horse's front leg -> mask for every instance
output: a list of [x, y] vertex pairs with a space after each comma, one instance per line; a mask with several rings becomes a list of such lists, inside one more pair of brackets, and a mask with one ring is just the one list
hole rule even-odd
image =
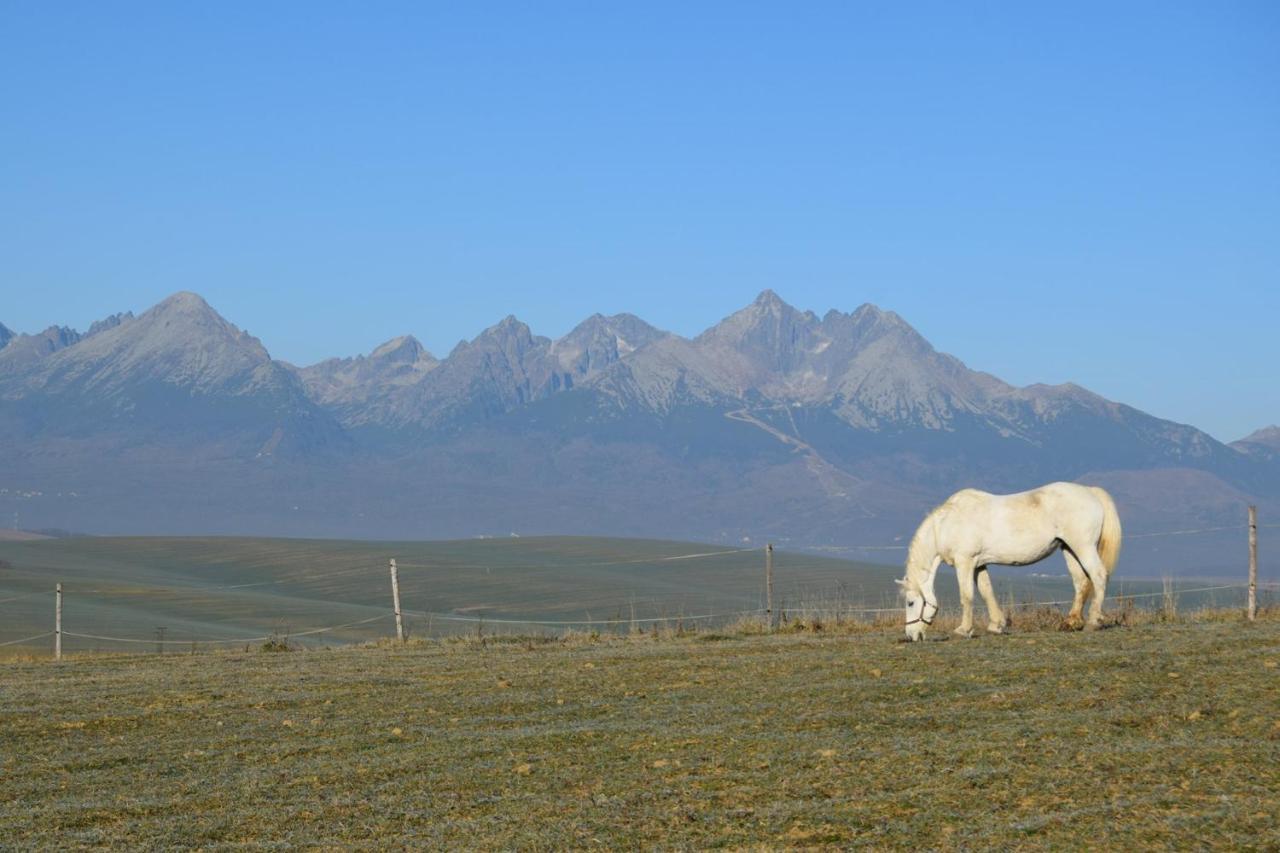
[[975, 571], [974, 563], [969, 560], [957, 560], [956, 569], [962, 613], [961, 621], [954, 632], [959, 635], [966, 637], [972, 637], [974, 577]]
[[993, 588], [987, 566], [978, 566], [976, 570], [978, 589], [985, 601], [989, 619], [987, 629], [988, 633], [1003, 634], [1007, 623], [1007, 618], [999, 605]]

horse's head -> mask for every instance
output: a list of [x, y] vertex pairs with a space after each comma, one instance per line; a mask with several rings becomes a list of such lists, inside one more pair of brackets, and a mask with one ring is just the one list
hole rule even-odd
[[907, 638], [914, 642], [924, 639], [927, 627], [931, 625], [938, 611], [937, 600], [931, 589], [927, 590], [908, 575], [905, 579], [896, 581], [900, 588], [900, 592], [905, 604], [905, 629]]

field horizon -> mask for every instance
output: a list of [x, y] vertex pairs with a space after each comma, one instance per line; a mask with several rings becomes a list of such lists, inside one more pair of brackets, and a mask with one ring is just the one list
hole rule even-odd
[[[397, 559], [404, 622], [409, 636], [445, 636], [453, 634], [553, 634], [571, 630], [625, 633], [648, 627], [714, 627], [761, 614], [766, 602], [763, 549], [731, 549], [695, 542], [585, 537], [540, 537], [406, 542], [228, 537], [77, 537], [0, 542], [0, 645], [41, 650], [51, 645], [54, 583], [63, 584], [63, 651], [206, 649], [275, 638], [297, 644], [325, 645], [366, 641], [394, 634], [388, 561]], [[851, 561], [778, 550], [774, 552], [774, 605], [781, 619], [819, 613], [825, 618], [867, 618], [897, 612], [899, 566]], [[998, 596], [1008, 604], [1061, 603], [1072, 595], [1060, 557], [1029, 568], [991, 570]], [[1220, 584], [1183, 597], [1186, 606], [1235, 605], [1242, 588]], [[1108, 591], [1109, 607], [1122, 597], [1136, 595], [1154, 605], [1160, 586], [1119, 576]], [[954, 577], [943, 573], [937, 588], [943, 608], [954, 613], [957, 597]]]

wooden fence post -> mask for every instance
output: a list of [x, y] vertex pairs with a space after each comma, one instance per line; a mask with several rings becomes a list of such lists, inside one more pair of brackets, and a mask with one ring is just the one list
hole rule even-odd
[[62, 583], [56, 583], [55, 594], [55, 661], [60, 661], [62, 657], [62, 604], [63, 596]]
[[390, 571], [397, 640], [402, 643], [404, 642], [404, 635], [398, 581], [398, 573], [396, 561], [393, 557], [389, 562]]
[[766, 578], [766, 618], [768, 629], [773, 631], [774, 625], [773, 600], [773, 547], [771, 543], [767, 543], [765, 550]]
[[1248, 579], [1247, 610], [1247, 617], [1249, 621], [1254, 621], [1256, 617], [1257, 558], [1257, 515], [1256, 506], [1249, 506], [1248, 511], [1249, 570]]

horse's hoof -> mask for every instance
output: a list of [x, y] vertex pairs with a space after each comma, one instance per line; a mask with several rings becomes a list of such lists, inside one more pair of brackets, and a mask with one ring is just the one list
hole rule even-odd
[[957, 628], [952, 632], [960, 637], [967, 638], [973, 638], [973, 629], [965, 629]]
[[989, 634], [1000, 635], [1007, 633], [1005, 627], [997, 624], [998, 625], [989, 625], [986, 630]]

